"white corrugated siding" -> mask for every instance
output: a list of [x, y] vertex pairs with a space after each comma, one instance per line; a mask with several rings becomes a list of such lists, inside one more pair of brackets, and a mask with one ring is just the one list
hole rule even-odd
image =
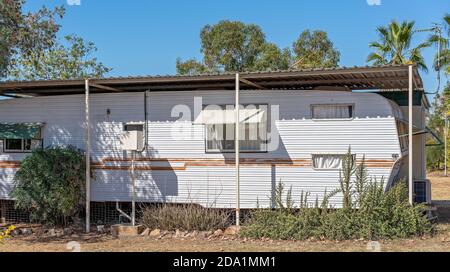
[[[377, 94], [317, 91], [242, 91], [241, 103], [279, 105], [280, 114], [275, 126], [280, 135], [279, 148], [267, 153], [243, 153], [242, 158], [293, 159], [311, 159], [312, 153], [345, 153], [350, 145], [359, 158], [365, 155], [367, 159], [392, 160], [392, 154], [400, 153], [393, 114], [388, 101]], [[183, 92], [158, 92], [148, 94], [148, 137], [149, 151], [143, 155], [154, 158], [221, 159], [225, 158], [234, 159], [234, 154], [205, 153], [204, 126], [188, 122], [176, 122], [178, 118], [171, 116], [172, 107], [182, 104], [192, 108], [191, 120], [194, 120], [194, 97], [202, 97], [204, 104], [234, 104], [234, 95], [233, 91], [187, 91]], [[187, 166], [185, 170], [155, 170], [137, 171], [137, 193], [138, 201], [196, 202], [206, 206], [225, 207], [235, 207], [235, 170], [232, 166]], [[82, 95], [46, 97], [0, 101], [0, 122], [46, 122], [43, 134], [45, 145], [70, 144], [84, 149], [84, 99]], [[274, 187], [281, 180], [287, 189], [292, 187], [294, 200], [298, 202], [301, 191], [309, 191], [313, 202], [317, 194], [320, 200], [324, 190], [330, 191], [338, 185], [338, 171], [322, 171], [303, 166], [299, 167], [242, 165], [241, 170], [241, 207], [246, 208], [256, 207], [257, 200], [261, 206], [267, 206]], [[120, 94], [94, 94], [91, 99], [92, 141], [92, 157], [96, 162], [107, 157], [122, 158], [126, 156], [121, 148], [119, 140], [124, 122], [144, 121], [144, 93], [124, 93]], [[96, 179], [92, 184], [92, 201], [130, 201], [129, 171], [120, 170], [96, 170]], [[355, 103], [355, 119], [338, 121], [311, 121], [310, 105], [320, 103]], [[0, 185], [0, 197], [5, 198], [11, 186], [10, 181], [13, 173], [1, 168]], [[390, 168], [369, 168], [370, 173], [375, 176], [389, 178]], [[0, 160], [21, 160], [25, 154], [0, 154]], [[189, 137], [181, 137], [177, 130], [181, 126]], [[172, 166], [184, 166], [183, 162], [172, 162]], [[120, 165], [125, 163], [115, 162], [110, 165]], [[147, 161], [139, 165], [150, 165]], [[336, 198], [332, 204], [339, 204]]]

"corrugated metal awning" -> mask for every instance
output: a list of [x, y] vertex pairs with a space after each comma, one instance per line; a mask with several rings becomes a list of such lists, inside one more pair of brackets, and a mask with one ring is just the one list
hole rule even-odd
[[[406, 90], [408, 86], [408, 65], [390, 65], [386, 66], [326, 68], [316, 69], [278, 71], [252, 72], [243, 72], [239, 75], [244, 81], [240, 89], [256, 89], [253, 85], [244, 82], [251, 82], [267, 89], [297, 89], [301, 90], [321, 88], [329, 86], [345, 88], [351, 90]], [[195, 90], [234, 90], [235, 84], [235, 73], [223, 73], [219, 74], [211, 74], [187, 76], [151, 76], [90, 79], [92, 85], [91, 92], [138, 91], [172, 91]], [[0, 94], [13, 95], [46, 95], [79, 94], [84, 93], [85, 80], [54, 80], [7, 82], [0, 83]], [[413, 74], [413, 81], [414, 89], [423, 90], [423, 83], [416, 67], [414, 65]], [[103, 86], [98, 88], [94, 85]]]
[[39, 136], [40, 130], [40, 129], [43, 125], [43, 123], [0, 123], [0, 139], [35, 139]]

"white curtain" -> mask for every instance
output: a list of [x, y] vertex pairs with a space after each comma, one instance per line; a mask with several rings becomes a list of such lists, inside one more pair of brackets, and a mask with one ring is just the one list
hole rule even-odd
[[342, 118], [351, 118], [351, 106], [349, 105], [313, 105], [313, 118], [318, 119], [323, 119]]
[[212, 124], [214, 125], [207, 125], [207, 144], [208, 150], [222, 150], [222, 142], [223, 138], [222, 134], [220, 134], [219, 136], [219, 129], [221, 133], [224, 131], [221, 129], [216, 128], [223, 125]]
[[313, 167], [317, 169], [337, 169], [341, 168], [343, 155], [334, 155], [327, 154], [323, 155], [313, 155], [312, 160], [313, 158]]

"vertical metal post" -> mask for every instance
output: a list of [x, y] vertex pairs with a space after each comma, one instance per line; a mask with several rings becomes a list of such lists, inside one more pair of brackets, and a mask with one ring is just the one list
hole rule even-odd
[[448, 140], [447, 142], [448, 136], [448, 117], [446, 112], [445, 119], [445, 123], [444, 130], [445, 128], [444, 137], [445, 137], [444, 141], [445, 145], [444, 152], [444, 164], [445, 162], [444, 169], [444, 175], [447, 176], [447, 165], [448, 147]]
[[236, 83], [235, 98], [235, 160], [236, 174], [235, 172], [236, 178], [236, 226], [240, 226], [240, 164], [239, 166], [240, 161], [240, 157], [239, 134], [240, 125], [239, 114], [239, 103], [240, 105], [239, 98], [240, 84], [239, 73], [236, 73], [236, 80], [235, 85]]
[[410, 204], [413, 204], [414, 198], [414, 194], [413, 171], [413, 66], [409, 64], [409, 80], [408, 103], [408, 139], [409, 137], [408, 156], [409, 161], [408, 164], [408, 176], [409, 196], [409, 200]]
[[86, 170], [85, 174], [86, 182], [86, 232], [89, 233], [90, 231], [90, 169], [90, 135], [89, 102], [89, 79], [85, 79], [85, 121], [86, 125], [85, 129], [86, 139], [85, 138], [86, 144], [85, 149], [86, 157], [86, 167], [85, 165]]
[[131, 171], [132, 189], [132, 205], [131, 222], [132, 226], [135, 226], [135, 195], [136, 197], [135, 190], [135, 152], [134, 150], [130, 152], [132, 152]]

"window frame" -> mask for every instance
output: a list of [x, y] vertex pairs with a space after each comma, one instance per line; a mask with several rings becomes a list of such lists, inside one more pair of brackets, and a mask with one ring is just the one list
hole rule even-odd
[[[310, 104], [310, 109], [311, 119], [314, 121], [344, 121], [353, 120], [355, 117], [355, 103], [319, 103], [317, 104]], [[351, 107], [352, 111], [351, 110], [352, 116], [349, 118], [315, 118], [314, 115], [314, 106], [344, 106]]]
[[[242, 153], [268, 153], [267, 138], [268, 133], [269, 129], [269, 124], [268, 120], [270, 120], [269, 115], [270, 113], [269, 108], [269, 104], [265, 103], [254, 103], [250, 104], [241, 104], [244, 108], [250, 105], [254, 105], [258, 108], [260, 106], [266, 106], [266, 132], [265, 130], [266, 141], [264, 150], [243, 150], [240, 148], [239, 152]], [[235, 153], [235, 148], [231, 149], [222, 150], [218, 149], [208, 149], [208, 124], [204, 124], [204, 149], [206, 154], [212, 154]], [[221, 104], [217, 105], [219, 106], [224, 110], [225, 110], [227, 105], [225, 104]], [[210, 104], [205, 104], [202, 106], [202, 110], [203, 109], [209, 105]], [[235, 126], [235, 123], [233, 123], [233, 126]], [[225, 126], [227, 125], [225, 124], [221, 124]]]
[[[40, 143], [38, 148], [43, 148], [43, 139], [2, 139], [3, 145], [3, 153], [32, 153], [34, 149], [32, 149], [32, 142], [35, 141], [39, 141]], [[7, 140], [21, 140], [21, 149], [7, 149], [6, 147], [7, 143]], [[26, 140], [30, 140], [30, 148], [29, 150], [25, 149], [25, 141], [28, 141]]]

